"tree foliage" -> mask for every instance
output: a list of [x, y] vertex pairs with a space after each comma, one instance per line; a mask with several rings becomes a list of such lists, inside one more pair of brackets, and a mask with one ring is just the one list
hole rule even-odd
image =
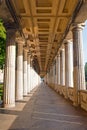
[[87, 83], [87, 63], [85, 63], [85, 79]]
[[4, 25], [3, 27], [3, 23], [1, 19], [0, 20], [0, 67], [2, 70], [3, 66], [3, 65], [5, 61], [5, 50], [6, 36], [6, 31]]

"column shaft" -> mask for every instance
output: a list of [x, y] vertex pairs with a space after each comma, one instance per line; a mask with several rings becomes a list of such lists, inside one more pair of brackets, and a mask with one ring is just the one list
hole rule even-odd
[[53, 86], [55, 82], [55, 66], [54, 63], [52, 67], [53, 71]]
[[60, 54], [58, 54], [57, 59], [58, 60], [57, 67], [57, 76], [58, 74], [57, 80], [57, 84], [60, 85]]
[[17, 44], [17, 75], [16, 88], [16, 100], [22, 100], [23, 98], [23, 43], [20, 41], [18, 41]]
[[11, 36], [13, 35], [11, 33], [9, 34], [10, 36], [7, 35], [8, 41], [7, 39], [6, 48], [6, 54], [5, 69], [4, 84], [4, 107], [14, 107], [15, 105], [15, 55], [16, 57], [15, 50], [16, 50], [15, 45], [14, 37], [9, 37]]
[[[58, 64], [57, 57], [56, 55], [55, 64], [55, 72], [56, 70], [55, 75], [55, 83], [57, 88], [57, 83], [58, 81], [57, 82], [58, 77], [57, 73], [58, 75], [57, 70], [58, 72], [58, 66], [57, 68]], [[55, 89], [56, 89], [56, 88], [55, 87]]]
[[65, 53], [64, 49], [61, 49], [60, 54], [60, 85], [63, 86], [65, 85]]
[[78, 105], [79, 104], [79, 100], [78, 91], [79, 90], [83, 89], [84, 91], [86, 89], [85, 82], [85, 75], [84, 71], [83, 56], [83, 44], [82, 33], [82, 29], [83, 29], [81, 24], [79, 24], [75, 26], [74, 27], [72, 31], [73, 31], [73, 51], [74, 65], [74, 105]]
[[24, 57], [23, 61], [24, 59], [23, 63], [24, 67], [23, 65], [24, 69], [24, 73], [23, 71], [24, 77], [23, 75], [24, 79], [24, 84], [23, 88], [24, 86], [23, 91], [23, 95], [26, 96], [27, 94], [27, 50], [28, 49], [24, 48]]
[[31, 57], [30, 64], [30, 92], [32, 90], [33, 84], [33, 69], [32, 66], [33, 68], [32, 63], [32, 59]]
[[73, 69], [72, 66], [73, 68], [72, 64], [73, 66], [72, 55], [72, 47], [71, 49], [72, 45], [71, 41], [66, 41], [65, 46], [65, 80], [66, 94], [66, 98], [68, 98], [68, 87], [72, 87], [73, 81]]
[[28, 55], [28, 62], [27, 71], [28, 69], [27, 73], [28, 71], [27, 75], [28, 73], [27, 78], [27, 82], [28, 88], [27, 86], [28, 91], [27, 89], [28, 93], [30, 93], [30, 55]]

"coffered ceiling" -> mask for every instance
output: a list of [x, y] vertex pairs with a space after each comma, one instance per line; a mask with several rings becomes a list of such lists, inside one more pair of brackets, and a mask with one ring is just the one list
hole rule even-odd
[[60, 42], [70, 21], [74, 11], [77, 5], [78, 1], [79, 0], [11, 0], [13, 7], [16, 13], [17, 17], [20, 21], [21, 26], [25, 35], [29, 36], [28, 37], [27, 46], [28, 44], [29, 49], [32, 53], [32, 55], [36, 57], [38, 61], [40, 68], [40, 74], [43, 76], [45, 73], [47, 69], [51, 64], [54, 57], [57, 52], [58, 48], [59, 48], [61, 43]]

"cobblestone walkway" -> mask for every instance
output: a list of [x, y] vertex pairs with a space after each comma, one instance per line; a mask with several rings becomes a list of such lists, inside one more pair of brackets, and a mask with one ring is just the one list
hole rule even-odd
[[26, 97], [25, 97], [23, 101], [20, 101], [16, 103], [16, 107], [13, 109], [0, 109], [0, 130], [87, 130], [87, 112], [84, 111], [79, 108], [77, 108], [73, 107], [71, 103], [68, 101], [67, 101], [61, 96], [56, 93], [51, 89], [42, 83], [39, 87], [34, 90]]

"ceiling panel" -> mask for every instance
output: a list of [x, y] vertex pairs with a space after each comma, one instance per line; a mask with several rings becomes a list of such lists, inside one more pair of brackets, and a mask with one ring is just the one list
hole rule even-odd
[[26, 27], [26, 31], [28, 34], [29, 40], [33, 42], [35, 46], [35, 49], [31, 46], [33, 53], [33, 55], [36, 55], [39, 63], [41, 73], [42, 72], [46, 72], [50, 65], [51, 65], [56, 52], [61, 43], [60, 42], [64, 33], [65, 33], [66, 27], [67, 27], [71, 17], [72, 17], [74, 11], [77, 4], [78, 0], [12, 0], [18, 17], [20, 16], [21, 22], [24, 31]]

